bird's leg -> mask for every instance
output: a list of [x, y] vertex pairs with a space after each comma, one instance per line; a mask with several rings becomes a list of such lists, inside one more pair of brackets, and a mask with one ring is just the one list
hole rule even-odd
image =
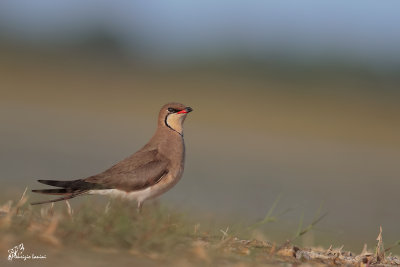
[[139, 201], [137, 203], [137, 211], [140, 215], [142, 208], [143, 202]]

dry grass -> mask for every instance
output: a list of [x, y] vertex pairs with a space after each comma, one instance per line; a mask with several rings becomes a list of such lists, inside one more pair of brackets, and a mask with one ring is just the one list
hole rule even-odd
[[[264, 220], [250, 227], [234, 231], [228, 227], [224, 229], [214, 228], [208, 229], [178, 213], [157, 204], [146, 205], [143, 214], [136, 214], [134, 204], [114, 200], [105, 206], [86, 202], [74, 211], [68, 202], [52, 205], [33, 207], [28, 204], [28, 197], [25, 190], [23, 195], [15, 204], [9, 201], [0, 206], [0, 245], [2, 261], [7, 258], [7, 250], [21, 243], [25, 243], [26, 250], [33, 248], [47, 253], [47, 259], [41, 263], [51, 265], [63, 254], [64, 260], [57, 265], [66, 265], [70, 264], [81, 265], [98, 262], [99, 266], [105, 263], [125, 264], [125, 262], [156, 266], [160, 264], [179, 266], [216, 265], [242, 266], [255, 265], [317, 264], [354, 265], [359, 266], [400, 264], [400, 259], [389, 254], [391, 247], [385, 250], [383, 246], [382, 229], [377, 239], [376, 252], [369, 252], [365, 246], [362, 253], [357, 255], [339, 248], [335, 249], [331, 247], [329, 249], [313, 248], [302, 249], [292, 244], [300, 236], [306, 234], [324, 215], [315, 217], [312, 223], [304, 227], [300, 224], [297, 233], [293, 238], [282, 245], [259, 239], [243, 239], [252, 229], [273, 219], [273, 214], [277, 201], [273, 205]], [[99, 262], [99, 257], [106, 260]]]

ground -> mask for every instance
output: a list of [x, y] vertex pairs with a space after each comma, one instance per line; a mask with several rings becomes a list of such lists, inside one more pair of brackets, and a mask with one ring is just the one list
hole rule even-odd
[[[281, 245], [269, 240], [262, 240], [251, 238], [251, 231], [260, 224], [222, 229], [217, 226], [204, 226], [182, 214], [156, 203], [147, 205], [141, 214], [136, 213], [134, 204], [117, 200], [110, 202], [106, 206], [87, 201], [74, 211], [68, 202], [62, 202], [54, 205], [32, 206], [28, 204], [28, 197], [26, 193], [15, 201], [9, 201], [0, 206], [0, 262], [2, 266], [19, 266], [29, 263], [29, 266], [85, 266], [89, 265], [102, 266], [132, 264], [142, 266], [205, 266], [243, 266], [332, 265], [379, 266], [400, 265], [400, 258], [390, 255], [390, 247], [384, 250], [381, 232], [377, 239], [377, 246], [374, 251], [369, 251], [365, 248], [362, 253], [358, 255], [340, 248], [301, 248], [293, 245], [294, 238]], [[320, 216], [309, 225], [298, 230], [298, 236], [306, 234], [324, 216]]]

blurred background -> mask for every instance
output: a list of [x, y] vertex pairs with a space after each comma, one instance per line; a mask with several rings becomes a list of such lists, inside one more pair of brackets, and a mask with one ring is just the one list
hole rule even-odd
[[[279, 223], [268, 225], [263, 234], [271, 240], [285, 240], [293, 235], [302, 216], [308, 224], [321, 204], [329, 213], [303, 243], [340, 246], [360, 252], [364, 243], [374, 244], [380, 224], [387, 245], [400, 239], [399, 219], [400, 155], [400, 31], [399, 1], [353, 1], [227, 1], [135, 1], [76, 0], [64, 1], [0, 1], [0, 161], [1, 193], [4, 198], [20, 195], [26, 187], [41, 188], [36, 179], [78, 179], [100, 172], [142, 147], [154, 132], [159, 108], [168, 101], [181, 102], [194, 108], [185, 123], [185, 137], [187, 153], [185, 174], [180, 183], [160, 199], [164, 203], [197, 214], [217, 214], [241, 223], [250, 223], [263, 218], [277, 197], [282, 196], [275, 213], [292, 210], [281, 217]], [[31, 196], [36, 200], [44, 196]]]

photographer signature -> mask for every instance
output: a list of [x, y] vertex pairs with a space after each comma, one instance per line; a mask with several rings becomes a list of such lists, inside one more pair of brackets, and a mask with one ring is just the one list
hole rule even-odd
[[8, 250], [9, 255], [8, 256], [8, 260], [11, 261], [15, 259], [20, 259], [25, 261], [28, 259], [45, 259], [47, 258], [46, 255], [35, 255], [34, 253], [27, 255], [29, 254], [23, 254], [24, 250], [25, 250], [24, 245], [23, 243], [20, 244]]

